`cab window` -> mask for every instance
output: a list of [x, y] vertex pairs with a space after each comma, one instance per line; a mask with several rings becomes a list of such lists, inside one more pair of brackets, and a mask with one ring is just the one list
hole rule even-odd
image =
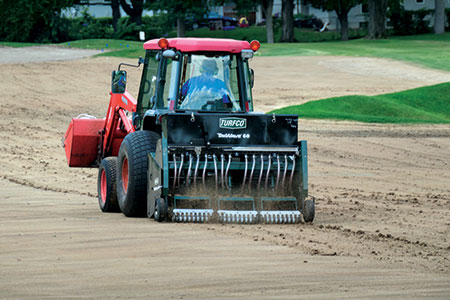
[[186, 110], [230, 111], [242, 111], [242, 107], [239, 94], [237, 71], [237, 58], [233, 55], [218, 55], [212, 56], [192, 54], [184, 54], [182, 63], [178, 102], [176, 108]]

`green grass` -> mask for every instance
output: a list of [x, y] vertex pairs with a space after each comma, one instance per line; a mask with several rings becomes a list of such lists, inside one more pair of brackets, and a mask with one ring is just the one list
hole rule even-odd
[[[385, 58], [409, 62], [426, 67], [450, 71], [450, 32], [440, 35], [431, 34], [401, 37], [391, 37], [385, 40], [377, 40], [357, 39], [344, 42], [340, 41], [334, 41], [310, 43], [304, 43], [262, 44], [261, 48], [258, 53], [263, 56], [307, 56], [316, 55], [361, 56]], [[120, 40], [90, 39], [59, 44], [65, 46], [90, 49], [104, 49], [106, 52], [99, 55], [134, 58], [145, 55], [142, 46], [142, 42]], [[206, 29], [201, 29], [190, 32], [200, 36], [208, 36], [207, 33], [211, 36], [223, 38], [235, 38], [239, 31], [249, 30], [249, 37], [259, 39], [265, 34], [264, 31], [259, 32], [260, 28], [255, 26], [254, 28], [244, 28], [231, 31], [210, 31]], [[314, 32], [303, 32], [304, 35], [311, 34], [319, 34]], [[334, 34], [329, 31], [327, 34]]]
[[105, 51], [98, 56], [112, 56], [117, 57], [136, 58], [140, 56], [145, 56], [145, 52], [143, 48], [143, 42], [120, 40], [96, 39], [87, 39], [85, 40], [81, 40], [73, 41], [62, 43], [57, 45], [65, 47], [73, 48], [90, 49], [95, 49], [102, 50]]
[[[259, 26], [252, 26], [248, 28], [237, 28], [228, 31], [218, 30], [212, 31], [207, 28], [203, 28], [186, 32], [186, 37], [200, 37], [223, 38], [252, 41], [253, 40], [257, 40], [264, 44], [267, 41], [266, 36], [266, 31], [265, 27]], [[294, 28], [294, 33], [296, 41], [305, 43], [312, 42], [316, 42], [337, 40], [340, 39], [340, 34], [333, 31], [329, 31], [321, 33], [313, 30]], [[350, 37], [352, 38], [365, 36], [368, 31], [360, 30], [350, 30]], [[279, 41], [281, 37], [281, 29], [275, 31], [274, 37], [275, 41]], [[176, 37], [176, 32], [170, 32], [169, 37]]]
[[0, 47], [13, 47], [15, 48], [24, 47], [39, 46], [40, 44], [33, 43], [29, 43], [13, 42], [0, 42]]
[[450, 71], [450, 33], [446, 33], [441, 35], [430, 34], [404, 37], [393, 37], [383, 40], [374, 40], [360, 39], [343, 42], [341, 41], [314, 43], [274, 44], [263, 44], [259, 52], [261, 56], [293, 56], [328, 55], [361, 56], [385, 58], [404, 61], [432, 68]]
[[303, 118], [326, 119], [346, 120], [375, 123], [450, 123], [450, 83], [437, 84], [439, 85], [430, 86], [389, 94], [374, 96], [349, 96], [332, 98], [309, 102], [301, 105], [291, 106], [272, 111], [275, 113], [284, 114], [295, 114]]

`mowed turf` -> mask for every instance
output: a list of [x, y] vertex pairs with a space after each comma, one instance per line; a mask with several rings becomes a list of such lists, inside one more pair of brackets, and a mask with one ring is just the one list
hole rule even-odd
[[365, 122], [388, 123], [450, 123], [450, 82], [436, 85], [424, 87], [390, 94], [386, 94], [375, 96], [349, 96], [332, 98], [309, 102], [301, 105], [291, 106], [272, 111], [275, 113], [282, 114], [295, 114], [303, 118], [326, 119], [347, 120]]
[[385, 58], [409, 62], [426, 67], [450, 71], [450, 32], [441, 35], [429, 34], [418, 35], [402, 37], [390, 37], [386, 39], [379, 40], [359, 39], [343, 42], [339, 41], [312, 43], [263, 44], [258, 55], [271, 56], [313, 56], [326, 55], [349, 56], [372, 57]]

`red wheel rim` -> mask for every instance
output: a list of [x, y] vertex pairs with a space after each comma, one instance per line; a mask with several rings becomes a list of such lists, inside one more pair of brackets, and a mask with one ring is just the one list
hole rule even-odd
[[103, 204], [107, 203], [106, 202], [107, 192], [107, 181], [105, 171], [106, 170], [102, 170], [101, 177], [101, 199]]
[[125, 157], [122, 164], [122, 181], [123, 189], [125, 193], [127, 192], [128, 182], [128, 161], [126, 157]]

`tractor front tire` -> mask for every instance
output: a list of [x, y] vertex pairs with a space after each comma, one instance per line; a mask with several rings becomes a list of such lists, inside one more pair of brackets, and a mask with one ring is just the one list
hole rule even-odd
[[121, 145], [118, 156], [117, 171], [117, 191], [119, 207], [126, 217], [142, 217], [146, 216], [147, 205], [146, 201], [147, 197], [147, 180], [148, 154], [155, 151], [156, 147], [156, 143], [160, 136], [155, 132], [140, 130], [129, 134], [125, 137]]
[[100, 208], [103, 212], [118, 212], [120, 211], [117, 199], [116, 186], [116, 181], [117, 157], [107, 157], [102, 160], [99, 167], [98, 174], [98, 200]]

